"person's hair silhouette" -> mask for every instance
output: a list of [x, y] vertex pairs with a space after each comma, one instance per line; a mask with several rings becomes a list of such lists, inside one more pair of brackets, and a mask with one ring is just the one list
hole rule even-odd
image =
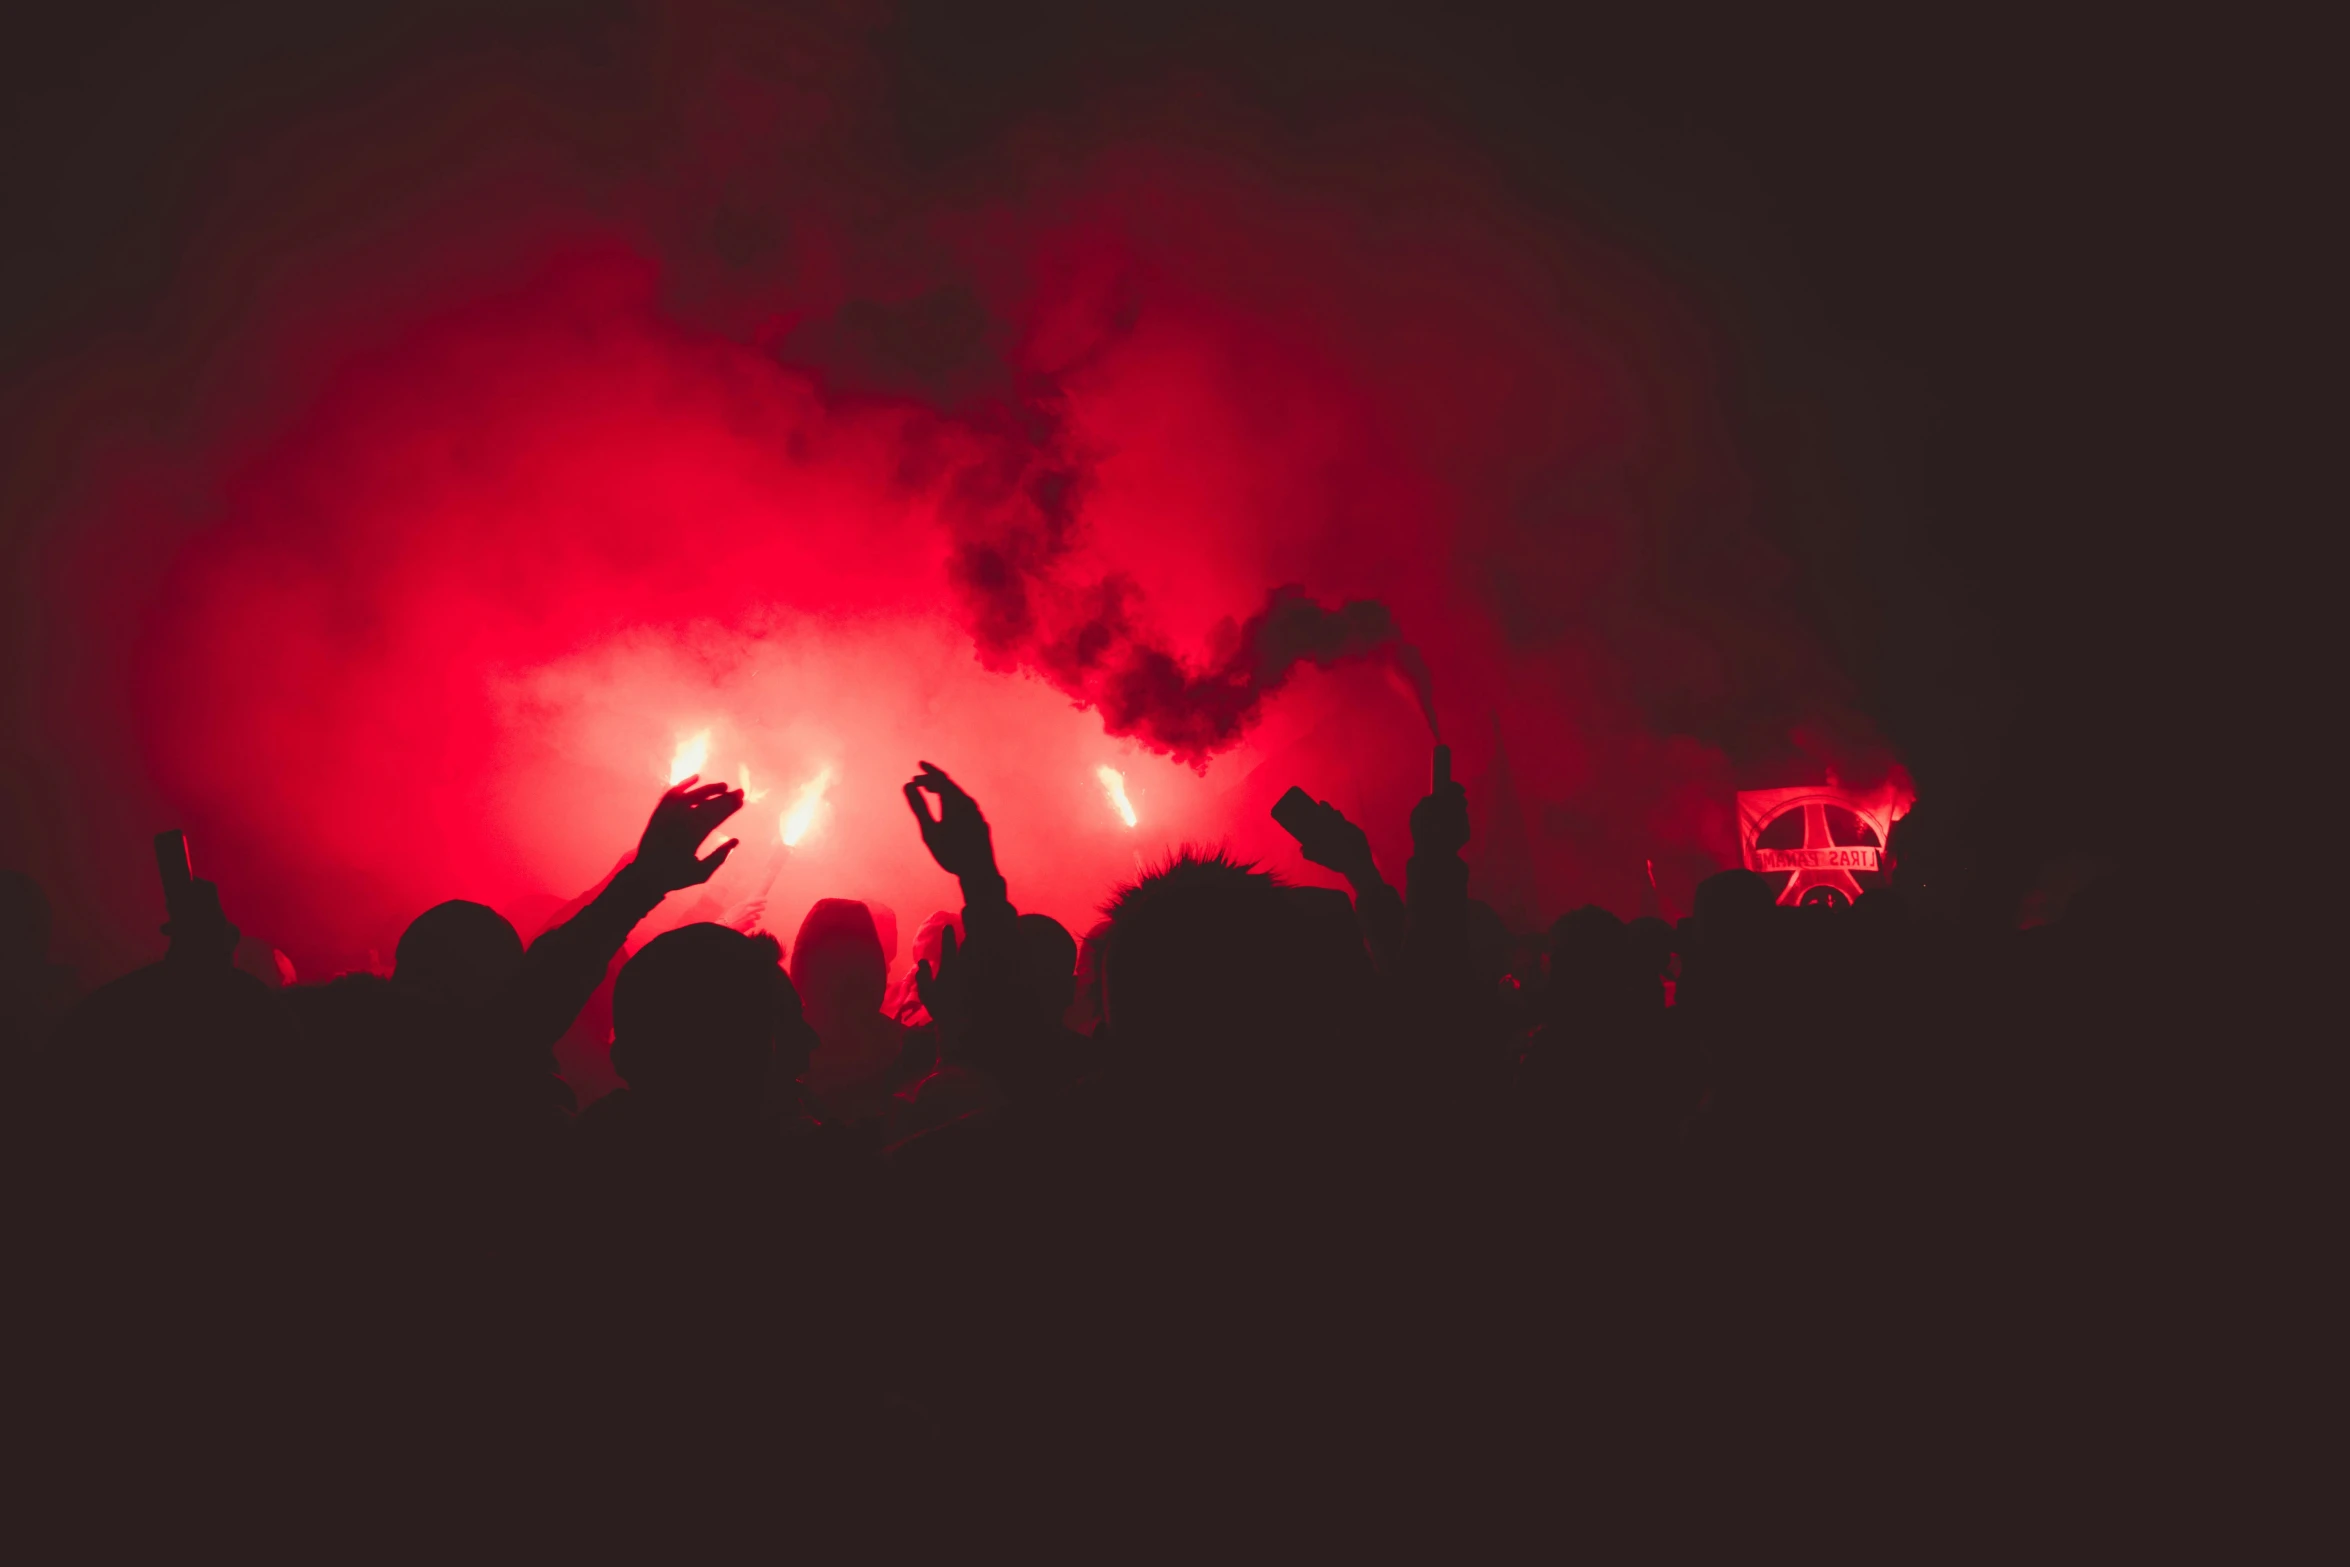
[[1551, 926], [1549, 971], [1552, 985], [1562, 992], [1586, 993], [1615, 983], [1629, 956], [1629, 928], [1611, 912], [1595, 905], [1586, 905], [1559, 917]]
[[509, 989], [522, 971], [525, 947], [515, 927], [495, 910], [475, 902], [450, 899], [415, 917], [401, 937], [395, 953], [394, 982], [407, 990], [451, 1006], [469, 1011], [487, 1005]]
[[760, 1108], [772, 1060], [779, 1050], [797, 1053], [803, 1064], [809, 1045], [797, 997], [781, 969], [779, 946], [771, 936], [744, 934], [718, 924], [701, 923], [668, 932], [652, 940], [621, 969], [613, 993], [613, 1068], [641, 1095], [675, 1104], [752, 1116]]
[[1017, 920], [1017, 934], [1023, 993], [1041, 1024], [1057, 1026], [1075, 998], [1078, 943], [1065, 926], [1051, 917], [1037, 913], [1022, 913]]
[[1110, 903], [1104, 987], [1106, 1017], [1124, 1052], [1164, 1067], [1181, 1056], [1257, 1056], [1279, 1026], [1292, 921], [1282, 888], [1273, 876], [1221, 854], [1184, 850], [1163, 867], [1124, 889]]

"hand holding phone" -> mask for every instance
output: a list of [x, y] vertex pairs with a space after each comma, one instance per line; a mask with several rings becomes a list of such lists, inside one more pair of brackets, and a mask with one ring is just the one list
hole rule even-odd
[[1293, 786], [1276, 803], [1270, 812], [1276, 822], [1298, 842], [1305, 857], [1353, 880], [1376, 872], [1365, 833], [1333, 805], [1315, 800], [1301, 788]]
[[1271, 818], [1302, 845], [1307, 842], [1313, 832], [1318, 808], [1312, 797], [1300, 787], [1291, 786], [1270, 810]]

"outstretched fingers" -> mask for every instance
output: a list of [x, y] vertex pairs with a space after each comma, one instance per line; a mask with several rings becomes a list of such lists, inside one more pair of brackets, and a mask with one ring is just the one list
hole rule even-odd
[[730, 838], [704, 857], [698, 859], [694, 862], [697, 868], [695, 884], [704, 883], [716, 874], [739, 843], [739, 839]]
[[731, 798], [733, 802], [717, 819], [722, 821], [725, 815], [740, 807], [743, 792], [722, 782], [700, 783], [697, 774], [672, 785], [665, 790], [656, 806], [656, 814], [683, 812], [690, 815], [697, 814], [715, 803]]
[[922, 770], [920, 781], [922, 787], [939, 796], [943, 806], [949, 799], [967, 801], [971, 797], [944, 771], [928, 761], [922, 761], [918, 764]]

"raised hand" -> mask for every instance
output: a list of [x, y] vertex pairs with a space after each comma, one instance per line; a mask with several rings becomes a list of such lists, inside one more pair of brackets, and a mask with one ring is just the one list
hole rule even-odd
[[1367, 835], [1363, 829], [1346, 818], [1342, 811], [1327, 801], [1319, 801], [1308, 832], [1300, 841], [1301, 852], [1307, 860], [1335, 871], [1352, 882], [1377, 875]]
[[[923, 839], [939, 866], [967, 883], [1001, 883], [995, 863], [990, 830], [974, 799], [941, 770], [926, 761], [919, 764], [922, 771], [904, 786], [904, 794], [920, 828]], [[934, 817], [924, 793], [937, 797], [938, 812]]]
[[917, 960], [914, 977], [917, 996], [938, 1027], [941, 1046], [950, 1052], [959, 1045], [969, 1026], [968, 976], [965, 963], [958, 958], [959, 946], [956, 931], [951, 925], [942, 931], [939, 960], [935, 974], [928, 958]]
[[646, 883], [664, 893], [706, 883], [725, 862], [740, 840], [730, 838], [705, 857], [698, 857], [701, 843], [744, 805], [743, 793], [722, 783], [700, 784], [697, 777], [690, 777], [666, 790], [653, 810], [630, 869]]

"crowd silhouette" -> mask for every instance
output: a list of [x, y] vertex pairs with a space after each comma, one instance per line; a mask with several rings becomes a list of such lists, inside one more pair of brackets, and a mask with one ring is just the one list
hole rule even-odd
[[[1679, 925], [1582, 906], [1552, 924], [1531, 971], [1472, 888], [1467, 793], [1444, 774], [1415, 811], [1400, 894], [1339, 808], [1284, 802], [1283, 823], [1352, 896], [1192, 850], [1113, 892], [1087, 933], [1017, 908], [978, 801], [927, 762], [904, 789], [922, 840], [961, 896], [913, 937], [910, 985], [891, 987], [896, 917], [848, 898], [817, 902], [786, 951], [756, 916], [682, 925], [628, 950], [639, 921], [722, 865], [741, 792], [692, 779], [662, 794], [633, 856], [533, 942], [486, 906], [444, 902], [407, 927], [392, 972], [275, 989], [240, 970], [220, 889], [193, 881], [175, 896], [162, 960], [79, 996], [48, 954], [46, 899], [22, 876], [4, 883], [18, 1395], [40, 1485], [66, 1517], [121, 1521], [192, 1506], [315, 1541], [475, 1507], [612, 1530], [640, 1504], [666, 1533], [726, 1521], [783, 1542], [837, 1529], [881, 1555], [933, 1539], [1006, 1548], [1055, 1520], [1115, 1559], [1188, 1529], [1249, 1529], [1247, 1556], [1425, 1534], [1449, 1556], [1501, 1519], [1587, 1540], [1603, 1518], [1653, 1545], [1774, 1517], [1950, 1519], [1949, 1501], [2078, 1485], [2089, 1429], [2119, 1408], [2110, 1372], [2128, 1341], [2106, 1264], [2158, 1222], [2148, 1085], [2167, 1069], [2145, 1001], [2146, 910], [2123, 888], [2032, 931], [1966, 926], [1897, 881], [1844, 908], [1781, 908], [1764, 877], [1723, 871]], [[579, 1112], [553, 1051], [607, 984], [612, 1090]]]

